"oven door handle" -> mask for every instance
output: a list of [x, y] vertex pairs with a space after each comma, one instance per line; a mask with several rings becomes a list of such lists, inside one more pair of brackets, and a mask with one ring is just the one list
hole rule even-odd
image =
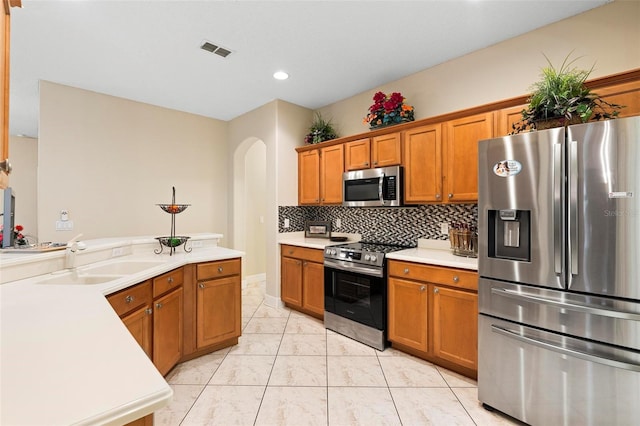
[[384, 185], [385, 174], [383, 171], [380, 177], [379, 176], [378, 192], [379, 200], [381, 204], [384, 204], [383, 183]]
[[382, 278], [384, 274], [382, 269], [376, 270], [369, 268], [360, 266], [351, 262], [347, 262], [324, 259], [324, 266], [327, 267], [347, 272], [358, 273], [365, 275], [377, 277]]

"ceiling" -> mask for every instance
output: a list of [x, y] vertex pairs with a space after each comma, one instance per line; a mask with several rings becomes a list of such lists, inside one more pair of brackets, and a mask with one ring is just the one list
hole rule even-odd
[[[312, 109], [321, 107], [474, 51], [605, 4], [608, 0], [564, 0], [541, 1], [517, 0], [364, 1], [170, 1], [22, 0], [23, 9], [12, 9], [10, 112], [10, 134], [38, 137], [38, 80], [44, 80], [223, 120], [230, 120], [277, 98]], [[231, 50], [226, 59], [199, 48], [205, 40]], [[276, 70], [284, 70], [291, 75], [285, 82], [271, 77]]]

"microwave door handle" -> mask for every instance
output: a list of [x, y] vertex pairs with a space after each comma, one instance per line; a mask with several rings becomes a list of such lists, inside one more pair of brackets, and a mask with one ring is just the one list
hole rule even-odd
[[382, 205], [384, 204], [383, 193], [383, 186], [385, 175], [383, 172], [379, 178], [378, 190], [379, 200]]

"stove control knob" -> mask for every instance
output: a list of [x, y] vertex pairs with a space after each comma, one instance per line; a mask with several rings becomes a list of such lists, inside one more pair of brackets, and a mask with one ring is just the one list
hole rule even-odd
[[377, 256], [375, 255], [371, 255], [370, 258], [371, 262], [376, 262], [377, 260]]
[[369, 254], [365, 254], [364, 259], [365, 261], [369, 261], [370, 260], [370, 256]]

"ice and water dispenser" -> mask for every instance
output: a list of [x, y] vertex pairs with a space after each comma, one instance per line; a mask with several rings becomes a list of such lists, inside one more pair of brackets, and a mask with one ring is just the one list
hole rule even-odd
[[530, 221], [531, 215], [529, 210], [523, 210], [505, 209], [503, 210], [488, 210], [488, 256], [494, 258], [529, 262], [531, 258], [531, 237], [530, 233], [531, 225]]

